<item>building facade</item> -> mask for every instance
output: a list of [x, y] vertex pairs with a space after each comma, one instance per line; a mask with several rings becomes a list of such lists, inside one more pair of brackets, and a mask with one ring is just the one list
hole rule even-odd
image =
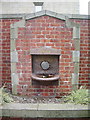
[[[23, 0], [23, 2], [21, 2], [18, 0], [12, 0], [9, 2], [8, 2], [4, 0], [4, 3], [3, 0], [1, 0], [0, 5], [0, 14], [12, 14], [27, 13], [32, 13], [36, 12], [36, 10], [35, 6], [34, 2], [38, 3], [36, 2], [41, 3], [39, 2], [43, 3], [42, 6], [42, 11], [43, 10], [48, 10], [53, 11], [57, 13], [66, 14], [79, 14], [79, 0], [57, 0], [54, 2], [51, 1], [53, 0], [42, 0], [44, 1], [38, 0], [25, 0], [25, 1]], [[37, 6], [39, 6], [40, 6], [40, 4], [35, 5]], [[37, 10], [41, 10], [39, 7], [37, 8], [39, 9]]]

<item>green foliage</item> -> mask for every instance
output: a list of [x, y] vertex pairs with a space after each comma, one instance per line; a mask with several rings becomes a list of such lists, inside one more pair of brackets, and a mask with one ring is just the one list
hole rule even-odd
[[7, 92], [6, 94], [4, 87], [0, 88], [0, 105], [5, 103], [9, 103], [13, 101], [13, 100]]
[[70, 103], [81, 104], [86, 104], [90, 103], [90, 101], [89, 90], [85, 88], [80, 88], [80, 89], [73, 91], [72, 92], [69, 96], [66, 96], [65, 101]]

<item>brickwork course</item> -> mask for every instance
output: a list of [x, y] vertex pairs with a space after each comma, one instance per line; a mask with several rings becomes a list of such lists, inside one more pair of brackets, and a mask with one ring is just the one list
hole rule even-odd
[[[2, 81], [2, 85], [6, 84], [7, 88], [12, 89], [13, 94], [25, 95], [34, 96], [38, 96], [38, 95], [46, 97], [50, 96], [53, 97], [59, 97], [66, 94], [70, 93], [73, 89], [79, 88], [81, 86], [86, 86], [88, 89], [90, 86], [89, 80], [90, 76], [90, 66], [89, 68], [90, 62], [90, 40], [89, 42], [90, 34], [90, 19], [88, 16], [80, 15], [64, 15], [49, 11], [45, 10], [37, 13], [26, 14], [6, 15], [2, 15], [0, 18], [0, 26], [1, 30], [0, 37], [1, 35], [0, 48], [0, 64], [2, 71], [0, 74], [2, 76], [1, 81]], [[32, 56], [30, 53], [30, 49], [35, 48], [40, 48], [42, 47], [46, 47], [60, 50], [59, 65], [59, 70], [60, 78], [58, 81], [58, 85], [51, 85], [51, 82], [47, 85], [32, 85], [31, 72], [32, 74]]]

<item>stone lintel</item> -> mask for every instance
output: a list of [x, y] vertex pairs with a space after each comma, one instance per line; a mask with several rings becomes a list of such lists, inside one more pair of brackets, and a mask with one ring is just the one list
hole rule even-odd
[[49, 48], [45, 47], [41, 47], [43, 48], [38, 48], [30, 49], [30, 54], [33, 55], [60, 55], [60, 50], [58, 49]]

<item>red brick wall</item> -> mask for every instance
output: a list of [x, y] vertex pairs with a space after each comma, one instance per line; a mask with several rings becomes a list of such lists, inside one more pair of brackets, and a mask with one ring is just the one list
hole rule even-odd
[[2, 37], [2, 28], [1, 27], [2, 23], [0, 19], [0, 88], [2, 85], [2, 42], [1, 37], [2, 39], [1, 35]]
[[[55, 18], [47, 16], [43, 16], [41, 17], [29, 20], [26, 23], [26, 28], [19, 28], [19, 34], [18, 39], [16, 45], [17, 46], [16, 50], [18, 50], [18, 53], [19, 61], [17, 64], [17, 71], [18, 73], [22, 72], [22, 74], [19, 78], [19, 84], [21, 85], [17, 86], [20, 88], [18, 90], [20, 94], [36, 95], [47, 96], [59, 96], [68, 92], [71, 91], [71, 73], [73, 73], [72, 53], [72, 52], [74, 49], [74, 44], [73, 46], [74, 41], [72, 39], [72, 28], [66, 28], [65, 25], [65, 21], [59, 20]], [[33, 85], [32, 87], [32, 80], [30, 79], [31, 67], [31, 62], [30, 49], [33, 48], [43, 47], [46, 46], [51, 46], [52, 48], [59, 49], [61, 50], [60, 63], [59, 61], [60, 71], [59, 69], [60, 77], [60, 85], [47, 85], [49, 86], [43, 85]], [[24, 85], [28, 86], [25, 89]]]
[[89, 83], [90, 75], [89, 77], [90, 71], [90, 20], [82, 20], [74, 19], [73, 21], [80, 24], [80, 77], [79, 78], [80, 82], [79, 80], [80, 85], [83, 85], [88, 86], [89, 89], [90, 85], [90, 81]]
[[0, 35], [0, 39], [2, 39], [0, 43], [0, 44], [2, 48], [2, 57], [0, 61], [2, 60], [2, 64], [1, 62], [0, 64], [2, 67], [2, 79], [1, 77], [2, 84], [6, 84], [8, 87], [9, 88], [11, 89], [11, 67], [10, 63], [11, 65], [10, 60], [10, 24], [11, 24], [18, 21], [19, 20], [13, 19], [3, 19], [1, 20], [0, 21], [0, 28], [2, 33]]
[[[51, 17], [47, 16], [43, 16], [34, 19], [28, 20], [26, 22], [26, 27], [24, 28], [18, 28], [18, 38], [16, 41], [16, 49], [18, 52], [18, 56], [19, 60], [17, 64], [17, 72], [19, 76], [19, 80], [18, 91], [19, 94], [28, 95], [33, 96], [31, 95], [36, 95], [40, 94], [42, 96], [57, 96], [57, 97], [71, 91], [72, 87], [71, 80], [71, 74], [73, 73], [74, 67], [72, 60], [72, 51], [75, 50], [74, 45], [74, 40], [72, 39], [72, 35], [73, 29], [71, 28], [67, 28], [64, 21]], [[32, 87], [32, 81], [30, 78], [30, 73], [32, 72], [31, 61], [30, 48], [36, 48], [41, 47], [44, 46], [51, 46], [52, 48], [59, 49], [61, 50], [60, 63], [59, 61], [60, 71], [59, 69], [60, 77], [60, 85], [56, 86], [57, 85], [42, 86], [44, 85], [33, 85]], [[11, 24], [20, 20], [17, 19], [2, 19], [0, 22], [0, 28], [2, 29], [2, 33], [1, 38], [2, 36], [2, 42], [0, 42], [1, 47], [0, 48], [2, 47], [2, 63], [0, 59], [0, 65], [2, 64], [2, 78], [2, 82], [7, 84], [10, 89], [11, 87], [11, 79], [10, 52], [10, 24]], [[71, 21], [73, 21], [80, 24], [81, 25], [81, 29], [80, 46], [80, 53], [81, 51], [80, 58], [80, 82], [79, 80], [80, 85], [85, 85], [89, 86], [88, 82], [89, 78], [89, 72], [90, 74], [89, 67], [90, 62], [89, 59], [89, 50], [90, 52], [89, 41], [90, 33], [88, 28], [90, 28], [88, 24], [90, 21], [86, 20], [83, 20], [75, 19]]]

